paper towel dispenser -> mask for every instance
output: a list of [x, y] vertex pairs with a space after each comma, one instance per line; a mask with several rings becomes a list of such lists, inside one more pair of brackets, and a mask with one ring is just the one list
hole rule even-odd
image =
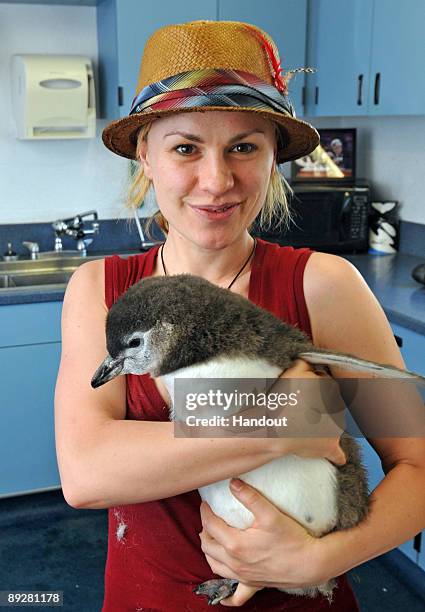
[[13, 55], [12, 60], [12, 101], [17, 130], [17, 138], [22, 139], [49, 139], [90, 138], [95, 136], [96, 120], [95, 91], [92, 65], [90, 58], [78, 56], [39, 55]]

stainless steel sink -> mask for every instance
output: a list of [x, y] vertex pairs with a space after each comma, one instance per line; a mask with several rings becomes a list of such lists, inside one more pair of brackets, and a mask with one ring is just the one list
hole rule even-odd
[[23, 274], [0, 274], [0, 289], [13, 289], [31, 287], [29, 288], [57, 285], [62, 286], [66, 285], [73, 272], [74, 271], [68, 271], [66, 272], [51, 272]]
[[68, 272], [47, 272], [43, 273], [21, 274], [10, 275], [9, 278], [13, 284], [11, 286], [19, 287], [34, 286], [47, 285], [66, 284], [71, 276], [73, 271]]
[[[104, 258], [104, 255], [94, 255], [84, 257], [61, 253], [58, 257], [53, 256], [45, 257], [36, 260], [24, 259], [10, 262], [4, 261], [0, 261], [0, 292], [11, 291], [13, 292], [25, 290], [30, 291], [34, 289], [39, 290], [43, 288], [48, 289], [64, 290], [72, 274], [78, 266], [88, 261]], [[127, 257], [129, 254], [120, 254], [121, 257]]]
[[28, 259], [22, 259], [12, 262], [0, 261], [0, 274], [19, 274], [48, 273], [60, 271], [73, 271], [80, 265], [87, 261], [100, 258], [102, 256], [94, 256], [82, 258], [81, 257], [63, 256], [63, 257], [32, 260]]

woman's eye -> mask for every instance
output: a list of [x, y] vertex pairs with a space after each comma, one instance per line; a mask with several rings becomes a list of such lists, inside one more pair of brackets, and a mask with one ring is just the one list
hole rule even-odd
[[249, 143], [239, 143], [233, 147], [233, 150], [236, 150], [236, 152], [241, 153], [250, 153], [256, 150], [257, 146], [253, 144]]
[[188, 144], [181, 144], [183, 145], [179, 145], [173, 149], [182, 155], [189, 155], [194, 152], [195, 147], [194, 145]]

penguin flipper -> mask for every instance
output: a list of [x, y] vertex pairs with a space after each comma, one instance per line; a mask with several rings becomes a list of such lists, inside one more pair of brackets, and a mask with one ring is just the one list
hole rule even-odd
[[333, 366], [350, 371], [357, 371], [369, 373], [386, 378], [401, 379], [411, 380], [425, 387], [425, 376], [389, 365], [381, 364], [349, 355], [340, 354], [318, 350], [316, 351], [307, 351], [299, 353], [298, 357], [313, 365], [322, 365]]

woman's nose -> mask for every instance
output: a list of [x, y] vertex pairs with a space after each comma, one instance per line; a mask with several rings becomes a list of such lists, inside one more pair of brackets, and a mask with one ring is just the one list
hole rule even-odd
[[234, 186], [234, 179], [233, 172], [231, 167], [222, 154], [212, 154], [206, 156], [203, 163], [200, 166], [198, 179], [201, 189], [214, 195], [217, 196], [227, 192], [229, 190]]

